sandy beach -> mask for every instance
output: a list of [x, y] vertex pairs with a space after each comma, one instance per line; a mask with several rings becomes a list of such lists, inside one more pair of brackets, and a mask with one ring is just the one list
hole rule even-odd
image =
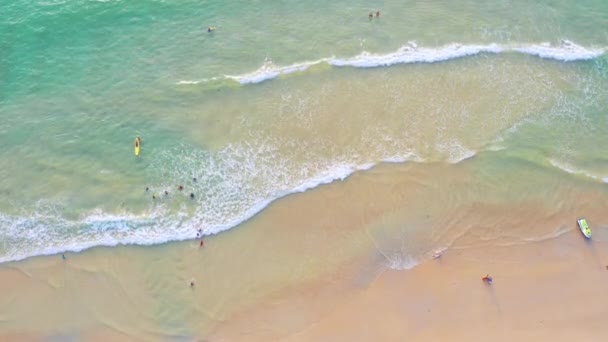
[[[608, 301], [603, 294], [608, 278], [608, 133], [608, 34], [608, 1], [422, 1], [224, 1], [12, 0], [0, 10], [0, 231], [0, 341], [524, 341], [608, 341]], [[575, 223], [584, 216], [594, 235], [587, 241]], [[480, 279], [488, 273], [496, 280], [490, 287]]]
[[[604, 319], [608, 311], [608, 301], [603, 294], [608, 272], [604, 266], [608, 256], [600, 251], [606, 247], [605, 243], [587, 244], [576, 231], [553, 240], [526, 246], [482, 248], [449, 252], [438, 262], [429, 261], [407, 272], [386, 271], [369, 287], [309, 327], [285, 338], [286, 341], [337, 340], [397, 340], [434, 341], [444, 340], [459, 341], [483, 340], [504, 341], [536, 341], [540, 340], [567, 341], [572, 340], [601, 341], [608, 332]], [[490, 287], [478, 278], [488, 271], [496, 280]]]
[[[220, 341], [399, 340], [514, 340], [600, 340], [608, 331], [603, 319], [608, 310], [608, 300], [602, 294], [608, 277], [606, 243], [605, 189], [590, 186], [584, 194], [569, 186], [570, 180], [553, 189], [570, 193], [559, 212], [533, 200], [507, 205], [475, 203], [449, 208], [427, 204], [424, 208], [412, 204], [422, 198], [420, 189], [459, 187], [470, 177], [473, 161], [459, 165], [388, 164], [354, 175], [348, 179], [279, 200], [241, 227], [206, 239], [202, 249], [197, 240], [148, 247], [130, 246], [96, 248], [77, 254], [69, 253], [65, 261], [59, 256], [38, 257], [0, 265], [0, 291], [5, 294], [0, 301], [0, 330], [3, 341], [47, 338], [97, 340], [158, 340], [175, 339]], [[434, 233], [428, 236], [416, 231], [405, 238], [401, 222], [406, 218], [426, 220]], [[596, 232], [593, 240], [587, 242], [576, 228], [574, 218], [577, 212], [585, 212]], [[480, 278], [488, 272], [496, 279], [489, 287]], [[445, 248], [442, 258], [434, 261], [431, 256], [437, 248]], [[485, 229], [498, 224], [507, 235]], [[550, 176], [537, 189], [553, 184]], [[408, 238], [420, 249], [406, 248]], [[438, 225], [451, 225], [446, 231], [437, 230]], [[517, 225], [529, 225], [530, 229], [517, 229]], [[426, 208], [421, 218], [415, 215]]]

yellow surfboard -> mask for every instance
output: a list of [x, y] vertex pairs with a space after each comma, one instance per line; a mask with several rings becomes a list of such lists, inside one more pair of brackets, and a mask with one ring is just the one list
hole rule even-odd
[[139, 137], [136, 137], [135, 141], [135, 145], [134, 152], [136, 156], [139, 156], [140, 152], [140, 146], [141, 142]]

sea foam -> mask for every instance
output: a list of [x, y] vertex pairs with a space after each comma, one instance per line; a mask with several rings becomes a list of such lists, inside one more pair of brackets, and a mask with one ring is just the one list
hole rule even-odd
[[482, 54], [518, 53], [566, 62], [581, 61], [597, 58], [605, 53], [606, 48], [590, 47], [584, 47], [567, 40], [562, 40], [558, 46], [545, 42], [538, 44], [512, 44], [504, 45], [493, 43], [484, 45], [476, 44], [471, 45], [454, 43], [437, 47], [420, 47], [414, 42], [410, 42], [393, 52], [383, 54], [364, 51], [357, 56], [342, 58], [333, 57], [323, 58], [313, 61], [300, 62], [285, 66], [279, 66], [274, 64], [271, 59], [267, 59], [261, 67], [254, 71], [238, 75], [227, 75], [201, 80], [182, 80], [177, 82], [178, 85], [189, 85], [225, 79], [233, 80], [241, 84], [255, 84], [276, 78], [280, 76], [305, 71], [311, 67], [320, 64], [326, 64], [336, 67], [343, 67], [366, 68], [385, 67], [400, 64], [423, 63], [436, 63]]
[[594, 180], [603, 182], [608, 184], [608, 177], [599, 176], [590, 171], [579, 168], [575, 166], [570, 163], [553, 159], [548, 159], [549, 163], [553, 166], [569, 174], [583, 176]]
[[518, 47], [513, 48], [512, 50], [517, 52], [536, 56], [547, 59], [551, 59], [568, 62], [594, 59], [604, 54], [605, 49], [601, 48], [585, 48], [567, 40], [563, 40], [559, 46], [553, 46], [549, 43], [544, 43]]
[[[169, 213], [161, 204], [147, 211], [139, 214], [128, 213], [118, 214], [105, 212], [99, 209], [84, 214], [78, 219], [69, 219], [62, 216], [60, 207], [52, 206], [41, 206], [28, 216], [0, 214], [0, 223], [3, 227], [0, 238], [4, 242], [4, 255], [0, 256], [0, 262], [16, 261], [35, 256], [50, 255], [67, 252], [78, 252], [94, 247], [102, 246], [111, 247], [121, 245], [154, 245], [174, 241], [183, 241], [193, 239], [198, 228], [202, 227], [204, 235], [213, 235], [234, 227], [246, 221], [260, 212], [275, 200], [294, 193], [303, 192], [321, 185], [344, 180], [355, 172], [372, 168], [376, 164], [367, 163], [363, 164], [338, 164], [318, 172], [308, 179], [304, 179], [288, 189], [277, 188], [264, 196], [253, 199], [234, 216], [220, 218], [214, 222], [208, 222], [207, 210], [198, 210], [192, 218], [184, 213]], [[65, 232], [74, 232], [71, 236]], [[218, 213], [211, 211], [211, 216]]]
[[496, 44], [484, 45], [470, 45], [452, 44], [437, 48], [429, 48], [419, 47], [414, 43], [408, 43], [408, 45], [403, 46], [395, 52], [386, 54], [373, 54], [368, 52], [364, 52], [357, 56], [351, 58], [341, 59], [329, 59], [328, 64], [336, 66], [347, 66], [363, 68], [389, 66], [397, 64], [418, 63], [434, 63], [484, 53], [498, 53], [503, 52], [503, 48]]

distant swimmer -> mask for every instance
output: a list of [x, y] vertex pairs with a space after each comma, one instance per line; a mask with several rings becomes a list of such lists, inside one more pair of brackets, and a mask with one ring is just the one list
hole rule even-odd
[[376, 17], [379, 17], [380, 15], [380, 11], [377, 11], [376, 13]]
[[65, 254], [62, 253], [62, 260], [66, 260], [66, 258]]
[[208, 33], [210, 33], [216, 30], [216, 28], [212, 26], [209, 26], [207, 30]]
[[197, 178], [195, 177], [192, 178], [193, 182], [197, 182]]
[[197, 233], [196, 237], [198, 238], [202, 237], [202, 229], [198, 229], [197, 232]]
[[145, 191], [149, 191], [149, 187], [147, 187], [146, 186]]
[[190, 198], [193, 199], [195, 198], [195, 195], [192, 193], [190, 193]]
[[168, 191], [165, 190], [164, 192], [165, 196], [168, 196], [169, 195]]
[[368, 16], [369, 19], [371, 20], [373, 17], [373, 12], [370, 12]]
[[182, 185], [179, 185], [178, 188], [178, 190], [182, 191], [184, 189]]
[[190, 287], [193, 288], [195, 286], [195, 282], [194, 279], [191, 279], [190, 283]]
[[155, 200], [156, 200], [156, 196], [154, 195], [152, 195], [152, 199]]
[[204, 240], [202, 240], [201, 239], [199, 248], [204, 247]]

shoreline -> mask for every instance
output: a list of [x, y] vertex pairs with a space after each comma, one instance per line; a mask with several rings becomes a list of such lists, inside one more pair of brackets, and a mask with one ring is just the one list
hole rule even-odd
[[[438, 165], [445, 167], [467, 163], [471, 160], [493, 154], [496, 151], [481, 151], [472, 156], [460, 160], [456, 162], [419, 162], [415, 156], [397, 160], [384, 160], [375, 164], [371, 163], [352, 166], [347, 173], [335, 174], [329, 177], [317, 178], [314, 183], [310, 180], [269, 200], [265, 201], [248, 211], [244, 218], [236, 223], [225, 224], [223, 228], [205, 233], [203, 237], [208, 238], [234, 230], [246, 225], [278, 202], [286, 200], [290, 197], [295, 196], [330, 185], [340, 184], [355, 176], [378, 170], [395, 167], [399, 168], [418, 167], [423, 167], [427, 165], [434, 168]], [[175, 243], [188, 242], [197, 240], [195, 226], [191, 226], [191, 237], [182, 236], [160, 242], [153, 241], [147, 242], [130, 242], [112, 241], [105, 243], [86, 243], [82, 246], [69, 249], [60, 249], [54, 248], [50, 251], [46, 250], [36, 254], [16, 257], [12, 259], [0, 259], [0, 265], [8, 263], [18, 262], [39, 257], [51, 257], [63, 254], [78, 254], [95, 248], [136, 247], [159, 246]], [[566, 177], [578, 177], [580, 173], [568, 171], [555, 165], [551, 164], [553, 168], [547, 170], [553, 173], [562, 173]], [[583, 174], [587, 184], [606, 184], [605, 180]], [[130, 214], [126, 216], [139, 217], [144, 221], [157, 219], [161, 216], [142, 216]], [[111, 216], [121, 217], [119, 215], [111, 214]], [[98, 215], [95, 210], [93, 216]]]
[[[369, 338], [392, 339], [396, 336], [383, 335], [390, 329], [411, 336], [398, 322], [420, 312], [425, 306], [405, 301], [403, 305], [414, 305], [410, 311], [402, 312], [391, 306], [399, 288], [412, 283], [411, 293], [433, 288], [446, 304], [460, 306], [460, 292], [450, 292], [443, 274], [450, 274], [469, 286], [478, 286], [483, 272], [479, 260], [469, 260], [473, 252], [493, 262], [492, 273], [497, 290], [505, 283], [500, 267], [511, 270], [494, 255], [499, 251], [506, 256], [514, 253], [555, 255], [563, 261], [560, 242], [576, 243], [579, 238], [568, 225], [568, 218], [577, 212], [586, 212], [599, 245], [604, 244], [604, 222], [608, 222], [600, 204], [605, 197], [604, 189], [589, 185], [572, 187], [573, 180], [563, 180], [560, 175], [545, 174], [537, 189], [550, 189], [556, 199], [566, 198], [565, 202], [541, 202], [534, 193], [511, 204], [508, 195], [524, 184], [514, 184], [507, 191], [490, 187], [492, 202], [481, 201], [478, 190], [467, 196], [468, 181], [477, 178], [474, 159], [468, 164], [386, 164], [321, 187], [284, 197], [235, 229], [207, 238], [203, 249], [196, 240], [149, 246], [95, 247], [62, 260], [60, 256], [42, 256], [0, 265], [1, 292], [11, 294], [0, 300], [0, 336], [11, 338], [71, 337], [91, 340], [116, 339], [160, 340], [170, 338], [225, 340], [262, 340], [286, 338], [308, 340], [324, 336], [355, 338], [348, 333], [367, 333]], [[571, 271], [567, 262], [555, 265], [551, 259], [542, 258], [520, 276], [530, 276], [531, 272], [546, 267]], [[448, 246], [439, 263], [431, 260], [429, 252]], [[388, 311], [389, 322], [380, 322], [378, 318], [367, 316]], [[569, 280], [560, 278], [556, 285], [547, 284], [548, 290]], [[440, 272], [431, 268], [436, 264], [449, 268]], [[601, 287], [601, 278], [597, 278], [591, 288]], [[427, 334], [438, 329], [429, 322]], [[188, 287], [191, 278], [195, 280], [195, 289]], [[390, 270], [411, 267], [416, 263], [421, 264], [408, 270]], [[444, 307], [456, 316], [457, 309]], [[376, 310], [361, 310], [371, 305]], [[598, 251], [597, 259], [606, 257]], [[362, 322], [372, 318], [367, 327]]]

